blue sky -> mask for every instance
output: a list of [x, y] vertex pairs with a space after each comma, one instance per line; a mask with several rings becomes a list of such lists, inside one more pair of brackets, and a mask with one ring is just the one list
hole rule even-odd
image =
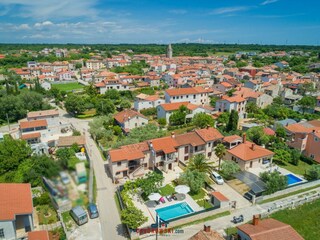
[[162, 43], [191, 42], [214, 43], [241, 43], [276, 44], [297, 44], [320, 45], [320, 0], [199, 0], [195, 1], [187, 0], [56, 0], [0, 0], [0, 42], [4, 43]]

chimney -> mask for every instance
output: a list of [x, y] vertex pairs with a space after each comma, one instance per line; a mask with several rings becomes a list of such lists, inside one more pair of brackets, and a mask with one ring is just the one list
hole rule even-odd
[[252, 143], [252, 150], [255, 150], [255, 145], [256, 144]]
[[206, 224], [205, 222], [203, 231], [206, 232], [210, 232], [211, 231], [211, 227], [207, 222]]
[[152, 141], [149, 141], [149, 148], [152, 149], [153, 149], [153, 146]]
[[257, 226], [259, 224], [260, 216], [259, 214], [255, 214], [257, 215], [253, 215], [253, 220], [252, 224], [255, 226]]
[[243, 136], [243, 143], [246, 143], [246, 133], [244, 133]]
[[174, 138], [175, 138], [175, 133], [173, 132], [171, 132], [171, 137]]

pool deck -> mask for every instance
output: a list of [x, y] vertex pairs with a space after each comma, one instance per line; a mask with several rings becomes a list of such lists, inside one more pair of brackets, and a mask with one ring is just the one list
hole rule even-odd
[[166, 202], [165, 203], [161, 203], [154, 208], [148, 208], [145, 204], [141, 198], [135, 196], [133, 199], [134, 202], [136, 207], [141, 210], [143, 211], [144, 215], [148, 217], [148, 221], [140, 227], [148, 227], [152, 224], [155, 223], [156, 215], [156, 211], [154, 210], [158, 209], [177, 204], [178, 203], [186, 202], [193, 210], [195, 212], [199, 211], [204, 209], [204, 208], [199, 206], [191, 197], [190, 195], [186, 194], [186, 199], [185, 199], [181, 201], [173, 200], [170, 203], [166, 198], [165, 200]]

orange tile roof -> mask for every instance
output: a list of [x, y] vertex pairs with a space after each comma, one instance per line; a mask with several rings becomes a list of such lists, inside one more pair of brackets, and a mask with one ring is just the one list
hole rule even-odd
[[236, 140], [242, 140], [242, 137], [241, 137], [237, 135], [232, 135], [230, 136], [225, 136], [223, 139], [224, 142], [226, 142], [230, 143]]
[[227, 152], [236, 157], [239, 158], [244, 161], [249, 161], [255, 159], [269, 156], [274, 154], [273, 152], [258, 145], [251, 143], [253, 142], [247, 141], [245, 142], [240, 144], [233, 148], [229, 150], [227, 150]]
[[177, 142], [179, 146], [186, 145], [192, 144], [190, 145], [194, 146], [198, 146], [203, 145], [206, 143], [196, 132], [189, 132], [184, 134], [178, 135], [175, 137], [176, 141]]
[[28, 118], [40, 117], [47, 116], [59, 115], [59, 111], [57, 109], [53, 109], [51, 110], [37, 111], [29, 112], [27, 115]]
[[275, 131], [270, 128], [264, 128], [263, 130], [266, 135], [273, 136], [275, 135]]
[[36, 133], [24, 134], [21, 136], [21, 139], [26, 140], [30, 139], [39, 138], [41, 137], [41, 134], [38, 132], [34, 132]]
[[133, 118], [138, 116], [143, 118], [148, 119], [148, 118], [140, 113], [130, 109], [126, 109], [114, 115], [114, 118], [120, 123], [122, 123], [126, 121], [130, 118]]
[[258, 225], [248, 224], [241, 225], [237, 227], [238, 229], [246, 234], [253, 240], [303, 240], [303, 239], [290, 225], [286, 224], [274, 219], [270, 218], [270, 219], [259, 220]]
[[119, 149], [114, 149], [109, 151], [109, 155], [112, 162], [115, 162], [127, 160], [127, 161], [144, 158], [144, 153], [142, 152], [149, 150], [149, 146], [148, 146], [147, 142], [141, 142], [143, 143], [132, 144], [124, 146], [123, 146]]
[[169, 96], [177, 96], [181, 95], [196, 94], [209, 92], [207, 90], [202, 87], [195, 87], [193, 88], [181, 88], [167, 89], [166, 92]]
[[170, 153], [176, 152], [176, 148], [174, 148], [178, 146], [178, 144], [175, 138], [173, 138], [171, 136], [167, 137], [166, 137], [155, 139], [152, 140], [153, 147], [156, 152], [161, 151], [162, 151], [167, 154]]
[[225, 87], [232, 87], [232, 85], [230, 83], [226, 82], [221, 82], [220, 84], [224, 86]]
[[42, 231], [36, 231], [28, 232], [28, 240], [49, 240], [49, 232], [45, 230], [40, 230]]
[[222, 202], [223, 201], [229, 201], [229, 200], [226, 196], [219, 192], [212, 192], [211, 195], [215, 197], [217, 199]]
[[187, 107], [189, 104], [189, 102], [179, 102], [175, 103], [166, 103], [159, 105], [166, 111], [171, 111], [178, 110], [180, 107], [181, 106], [183, 105]]
[[208, 127], [210, 128], [199, 129], [194, 131], [203, 139], [203, 140], [207, 142], [209, 141], [213, 141], [224, 138], [223, 137], [223, 135], [216, 129], [212, 127]]
[[32, 121], [21, 121], [20, 124], [20, 129], [25, 129], [30, 128], [41, 127], [46, 126], [48, 125], [46, 120], [36, 120]]
[[226, 239], [224, 238], [223, 237], [219, 235], [220, 234], [216, 232], [212, 230], [211, 230], [208, 232], [207, 232], [203, 230], [201, 230], [190, 238], [187, 240], [222, 240]]
[[309, 133], [313, 131], [314, 130], [318, 131], [319, 129], [320, 131], [320, 121], [318, 120], [313, 120], [311, 121], [299, 123], [291, 124], [287, 126], [285, 126], [286, 129], [293, 133], [298, 133], [296, 132], [305, 133]]
[[223, 98], [222, 100], [225, 100], [229, 102], [239, 102], [237, 103], [242, 102], [246, 101], [247, 100], [242, 97], [237, 95], [237, 96]]
[[15, 220], [15, 215], [32, 214], [33, 208], [31, 186], [29, 183], [0, 183], [0, 221]]
[[86, 136], [65, 136], [63, 137], [59, 137], [57, 146], [60, 147], [68, 147], [74, 145], [72, 144], [76, 144], [80, 146], [84, 146], [86, 142], [85, 137]]

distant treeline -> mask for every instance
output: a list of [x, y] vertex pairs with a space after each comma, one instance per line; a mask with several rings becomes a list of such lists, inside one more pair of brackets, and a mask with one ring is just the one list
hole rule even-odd
[[[180, 43], [178, 44], [172, 44], [174, 56], [182, 55], [189, 56], [206, 56], [209, 54], [213, 54], [217, 52], [226, 52], [233, 53], [241, 51], [254, 51], [258, 52], [281, 51], [315, 51], [320, 52], [320, 46], [287, 45], [270, 45], [248, 44], [211, 44], [189, 43]], [[162, 45], [158, 44], [0, 44], [0, 53], [8, 53], [17, 51], [23, 49], [28, 50], [39, 51], [45, 48], [63, 48], [70, 49], [74, 48], [77, 49], [85, 47], [89, 47], [91, 49], [83, 50], [83, 53], [93, 52], [95, 51], [99, 52], [112, 53], [115, 51], [124, 52], [128, 50], [132, 50], [132, 54], [149, 54], [154, 55], [165, 54], [167, 45], [163, 44]]]

